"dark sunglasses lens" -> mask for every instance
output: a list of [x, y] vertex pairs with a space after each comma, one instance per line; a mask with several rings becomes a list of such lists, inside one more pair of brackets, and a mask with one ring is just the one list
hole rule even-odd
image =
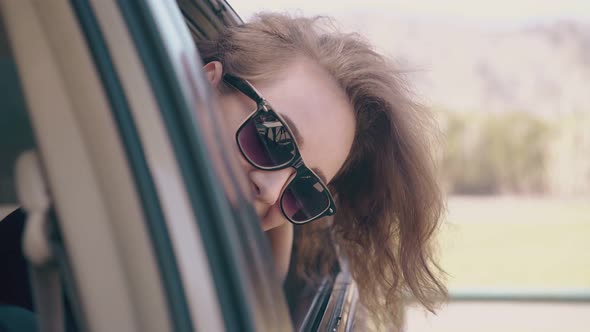
[[295, 145], [293, 140], [287, 129], [277, 117], [271, 114], [262, 112], [257, 115], [249, 119], [240, 129], [238, 133], [238, 142], [243, 152], [252, 162], [261, 167], [276, 167], [284, 165], [292, 160], [295, 154]]
[[314, 218], [322, 214], [330, 206], [329, 193], [324, 188], [315, 176], [295, 178], [288, 186], [284, 192], [281, 201], [282, 208], [284, 212], [289, 218], [295, 222], [304, 222]]

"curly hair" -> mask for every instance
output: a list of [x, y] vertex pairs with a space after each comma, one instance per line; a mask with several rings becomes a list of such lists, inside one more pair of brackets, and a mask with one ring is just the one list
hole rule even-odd
[[315, 222], [301, 227], [295, 234], [297, 271], [308, 276], [318, 270], [327, 271], [337, 260], [335, 251], [325, 244], [326, 239], [334, 240], [339, 255], [344, 256], [359, 288], [360, 300], [377, 321], [401, 324], [404, 300], [412, 296], [432, 312], [437, 302], [446, 297], [446, 289], [440, 278], [444, 275], [436, 262], [434, 236], [439, 225], [444, 204], [436, 176], [433, 147], [437, 137], [437, 128], [430, 112], [415, 102], [404, 80], [404, 72], [397, 69], [394, 62], [376, 52], [370, 44], [357, 34], [340, 32], [331, 19], [323, 17], [304, 18], [280, 14], [263, 13], [257, 16], [248, 23], [226, 29], [214, 40], [197, 42], [204, 62], [220, 61], [226, 72], [254, 81], [271, 80], [289, 61], [301, 56], [309, 58], [323, 67], [340, 85], [353, 107], [356, 121], [355, 138], [348, 158], [329, 186], [336, 199], [338, 211], [330, 222]]

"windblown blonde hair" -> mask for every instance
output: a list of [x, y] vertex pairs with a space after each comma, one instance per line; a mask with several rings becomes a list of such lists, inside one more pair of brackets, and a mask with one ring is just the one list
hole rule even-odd
[[298, 231], [295, 240], [298, 271], [306, 275], [333, 266], [337, 258], [334, 251], [326, 242], [333, 240], [346, 260], [359, 288], [361, 302], [378, 321], [400, 324], [404, 299], [411, 295], [432, 311], [438, 301], [446, 295], [446, 290], [439, 278], [441, 272], [434, 258], [433, 235], [437, 229], [444, 205], [435, 175], [432, 144], [436, 127], [430, 113], [412, 101], [403, 79], [403, 72], [399, 71], [392, 62], [378, 53], [359, 35], [340, 32], [329, 19], [321, 17], [310, 18], [296, 17], [280, 14], [260, 14], [247, 24], [229, 28], [214, 40], [197, 42], [204, 62], [221, 61], [225, 72], [256, 82], [270, 80], [288, 63], [298, 57], [306, 57], [320, 64], [341, 85], [354, 109], [356, 121], [356, 132], [351, 151], [344, 165], [329, 185], [335, 197], [338, 210], [331, 223], [318, 221], [302, 226]]

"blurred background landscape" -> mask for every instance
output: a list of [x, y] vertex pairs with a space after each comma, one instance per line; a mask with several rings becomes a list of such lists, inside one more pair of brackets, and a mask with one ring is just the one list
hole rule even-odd
[[423, 102], [436, 111], [444, 134], [444, 149], [442, 153], [443, 178], [449, 192], [455, 194], [523, 194], [590, 195], [590, 22], [578, 21], [561, 18], [554, 21], [528, 22], [509, 25], [491, 22], [486, 25], [468, 20], [437, 20], [430, 18], [408, 18], [375, 14], [365, 14], [341, 20], [347, 25], [367, 36], [384, 52], [394, 57], [402, 69], [408, 71], [410, 80]]
[[451, 299], [435, 317], [414, 306], [408, 310], [406, 331], [589, 331], [590, 320], [590, 1], [515, 0], [490, 2], [457, 0], [439, 1], [316, 1], [231, 1], [232, 6], [246, 19], [259, 10], [276, 10], [307, 15], [327, 15], [335, 17], [344, 30], [361, 33], [397, 62], [421, 102], [434, 111], [443, 134], [439, 154], [441, 179], [448, 196], [448, 212], [441, 230], [440, 241], [442, 266], [447, 272]]

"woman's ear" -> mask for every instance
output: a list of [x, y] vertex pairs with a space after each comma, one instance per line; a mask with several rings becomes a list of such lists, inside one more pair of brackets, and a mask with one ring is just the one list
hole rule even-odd
[[221, 82], [222, 78], [223, 68], [221, 62], [217, 61], [212, 61], [208, 63], [207, 63], [203, 68], [205, 72], [206, 76], [210, 83], [213, 87], [217, 87], [220, 82]]

